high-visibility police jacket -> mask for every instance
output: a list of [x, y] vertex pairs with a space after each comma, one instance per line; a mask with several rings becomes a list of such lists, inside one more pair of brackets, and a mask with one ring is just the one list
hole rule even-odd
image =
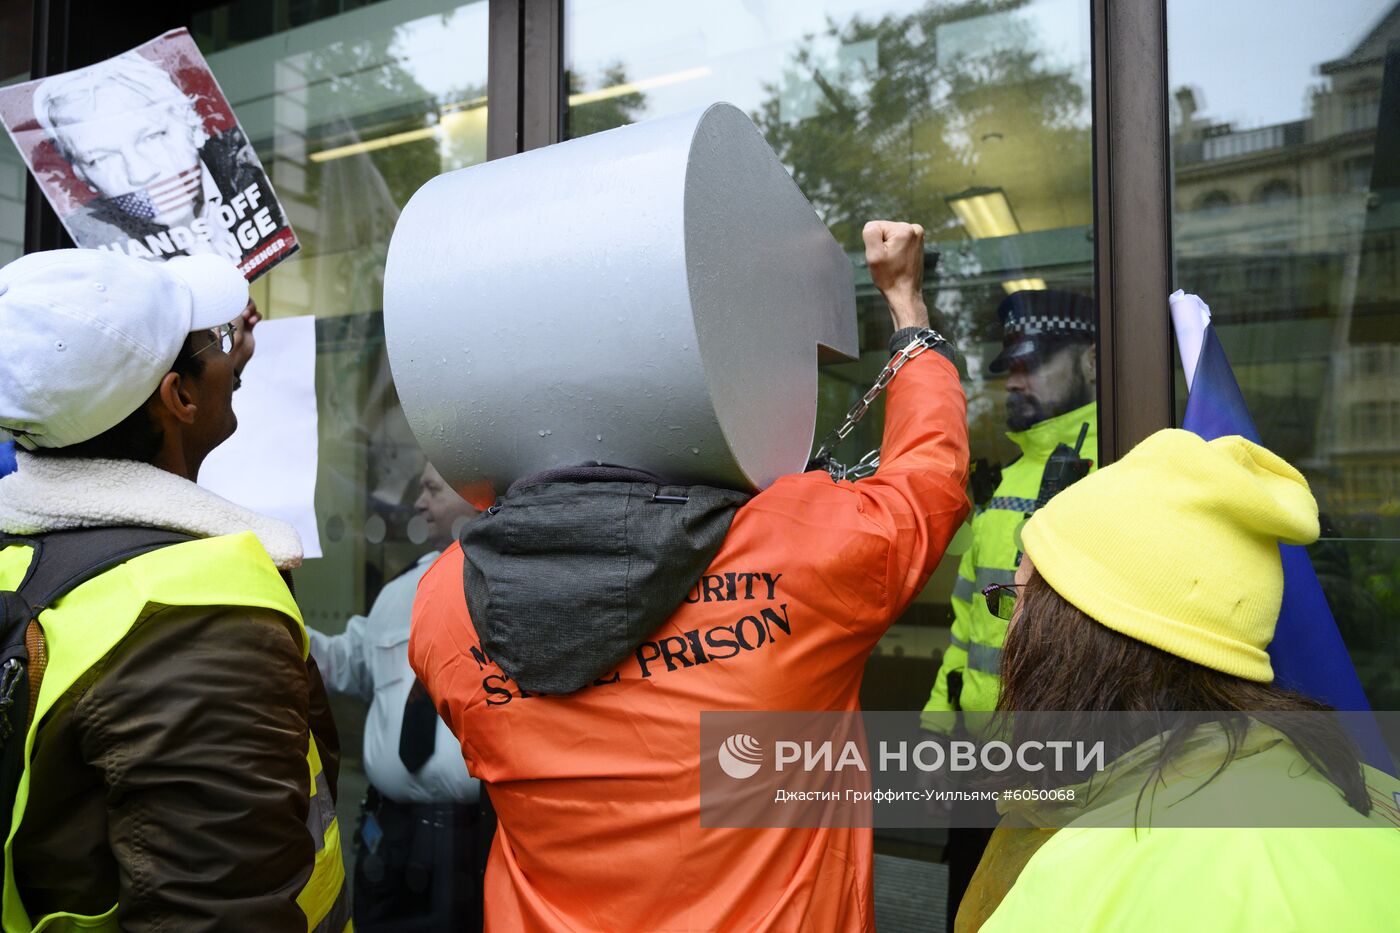
[[1234, 759], [1220, 771], [1227, 740], [1222, 732], [1188, 740], [1187, 750], [1158, 775], [1149, 773], [1156, 760], [1155, 741], [1138, 763], [1113, 763], [1112, 770], [1072, 789], [1087, 805], [1071, 808], [1079, 815], [1062, 828], [1044, 825], [1043, 815], [1062, 826], [1066, 815], [1019, 804], [999, 806], [1003, 814], [956, 916], [956, 933], [1131, 931], [1138, 933], [1214, 930], [1249, 933], [1400, 930], [1400, 904], [1394, 880], [1400, 868], [1400, 780], [1363, 765], [1372, 811], [1362, 816], [1280, 731], [1255, 723], [1236, 748]]
[[1092, 403], [1037, 424], [1022, 432], [1008, 432], [1007, 437], [1019, 446], [1023, 454], [1005, 468], [991, 501], [978, 507], [972, 520], [972, 544], [962, 557], [951, 601], [954, 615], [950, 646], [945, 654], [925, 709], [931, 712], [947, 712], [955, 709], [948, 694], [948, 673], [961, 671], [962, 684], [958, 708], [967, 711], [994, 711], [1000, 692], [999, 668], [1008, 623], [992, 615], [980, 591], [992, 583], [1012, 583], [1021, 555], [1020, 528], [1035, 510], [1047, 462], [1052, 452], [1061, 442], [1073, 448], [1085, 423], [1089, 429], [1079, 456], [1097, 462], [1097, 405]]
[[[45, 716], [72, 690], [83, 686], [144, 618], [170, 607], [269, 610], [294, 621], [304, 662], [307, 655], [307, 638], [300, 612], [287, 586], [252, 532], [184, 542], [142, 555], [79, 586], [40, 615], [47, 658], [34, 716], [25, 738], [25, 768], [15, 797], [11, 834], [4, 842], [3, 933], [119, 930], [122, 903], [113, 903], [105, 912], [82, 914], [57, 910], [33, 917], [23, 903], [14, 843], [23, 830], [27, 806], [35, 798], [34, 773], [35, 746], [47, 735]], [[340, 932], [351, 928], [339, 834], [331, 791], [315, 737], [306, 731], [307, 827], [315, 864], [294, 866], [285, 886], [289, 897], [299, 876], [307, 878], [295, 898], [308, 931]], [[238, 825], [228, 823], [228, 838], [197, 837], [169, 842], [187, 847], [191, 877], [255, 876], [267, 866], [224, 864], [239, 850]], [[13, 545], [0, 551], [0, 588], [16, 589], [30, 562], [31, 548]], [[162, 871], [160, 857], [147, 851], [140, 865], [118, 864], [112, 869], [122, 875], [121, 890], [161, 883], [148, 873]], [[247, 710], [210, 707], [190, 711], [214, 728], [217, 720], [246, 716]], [[199, 784], [202, 775], [173, 762], [165, 779], [173, 786]], [[181, 747], [200, 740], [199, 734], [166, 737], [168, 744]], [[181, 890], [200, 909], [217, 913], [218, 905]], [[255, 768], [257, 761], [228, 760], [228, 769]], [[198, 832], [199, 814], [187, 817], [192, 833]], [[215, 916], [211, 922], [223, 930], [230, 920]], [[179, 796], [182, 802], [200, 798], [197, 792]], [[157, 617], [144, 624], [162, 624]], [[88, 853], [72, 853], [77, 860]]]

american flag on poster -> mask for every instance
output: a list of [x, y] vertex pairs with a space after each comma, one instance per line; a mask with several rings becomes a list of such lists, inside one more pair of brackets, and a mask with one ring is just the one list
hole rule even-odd
[[299, 244], [264, 170], [208, 66], [187, 30], [178, 28], [125, 53], [87, 67], [0, 89], [0, 117], [33, 175], [78, 247], [107, 249], [157, 261], [176, 255], [211, 253], [227, 256], [251, 282], [297, 250]]
[[150, 220], [186, 209], [193, 209], [201, 183], [201, 169], [192, 166], [172, 178], [162, 180], [145, 188], [120, 196], [115, 199], [124, 212]]

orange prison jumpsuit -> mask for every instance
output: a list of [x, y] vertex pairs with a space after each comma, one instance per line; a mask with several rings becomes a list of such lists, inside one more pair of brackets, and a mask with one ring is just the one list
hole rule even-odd
[[[687, 601], [608, 678], [569, 696], [527, 696], [484, 656], [466, 606], [460, 545], [448, 549], [421, 581], [413, 615], [409, 659], [460, 743], [469, 771], [486, 783], [500, 821], [485, 880], [486, 926], [490, 931], [868, 931], [874, 929], [871, 828], [714, 829], [700, 827], [699, 745], [701, 710], [856, 711], [865, 660], [879, 638], [920, 591], [970, 507], [964, 490], [969, 460], [964, 397], [954, 365], [931, 351], [906, 364], [888, 388], [882, 464], [876, 477], [836, 485], [824, 471], [784, 476], [737, 511], [723, 546]], [[756, 624], [764, 609], [787, 621], [788, 626]]]

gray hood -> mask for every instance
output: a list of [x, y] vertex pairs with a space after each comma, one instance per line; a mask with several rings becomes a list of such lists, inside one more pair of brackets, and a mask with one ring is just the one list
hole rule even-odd
[[525, 691], [544, 694], [570, 694], [613, 670], [682, 604], [723, 543], [736, 510], [750, 497], [747, 493], [702, 486], [667, 486], [651, 474], [614, 467], [583, 467], [540, 474], [514, 483], [504, 498], [462, 531], [465, 595], [473, 623], [490, 658]]

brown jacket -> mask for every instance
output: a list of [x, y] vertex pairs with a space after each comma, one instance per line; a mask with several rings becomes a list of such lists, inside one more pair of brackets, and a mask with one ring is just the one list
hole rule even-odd
[[113, 651], [85, 674], [48, 714], [37, 732], [32, 761], [30, 798], [13, 846], [16, 877], [25, 906], [32, 917], [59, 910], [99, 915], [119, 903], [117, 920], [123, 930], [199, 933], [206, 931], [305, 931], [306, 919], [295, 900], [310, 875], [315, 851], [306, 826], [310, 777], [305, 754], [308, 728], [315, 734], [325, 773], [334, 795], [339, 760], [336, 733], [315, 661], [301, 659], [300, 635], [280, 613], [235, 607], [152, 607]]

